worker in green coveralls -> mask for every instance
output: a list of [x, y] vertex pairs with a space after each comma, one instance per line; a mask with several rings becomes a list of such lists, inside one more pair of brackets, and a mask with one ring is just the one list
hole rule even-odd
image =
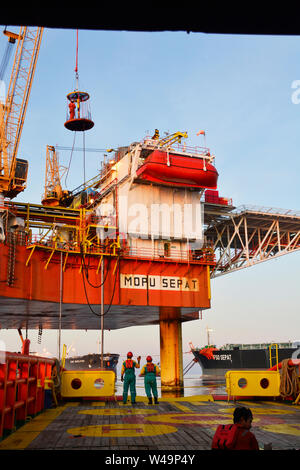
[[136, 383], [135, 368], [140, 368], [140, 362], [141, 358], [139, 355], [137, 358], [137, 362], [132, 359], [133, 355], [132, 352], [127, 352], [127, 360], [123, 362], [121, 372], [121, 381], [124, 381], [123, 388], [123, 403], [125, 404], [127, 403], [128, 391], [130, 387], [131, 404], [136, 404], [135, 398], [136, 400]]
[[152, 397], [151, 392], [152, 392], [154, 399], [154, 403], [158, 405], [158, 401], [157, 382], [156, 377], [160, 375], [160, 371], [159, 367], [152, 362], [152, 357], [148, 355], [146, 359], [147, 363], [148, 364], [145, 364], [141, 370], [140, 376], [144, 376], [144, 382], [146, 394], [148, 398], [148, 404], [152, 404]]

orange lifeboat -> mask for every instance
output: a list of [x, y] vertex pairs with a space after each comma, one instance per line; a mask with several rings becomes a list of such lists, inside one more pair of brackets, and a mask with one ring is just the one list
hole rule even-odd
[[142, 180], [154, 183], [166, 185], [201, 188], [217, 189], [218, 172], [215, 167], [204, 158], [200, 156], [192, 156], [168, 153], [166, 151], [154, 150], [145, 160], [143, 164], [139, 168], [136, 173], [139, 180]]

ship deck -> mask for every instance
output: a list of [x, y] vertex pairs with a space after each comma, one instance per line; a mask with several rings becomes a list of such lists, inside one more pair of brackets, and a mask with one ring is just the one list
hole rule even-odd
[[46, 410], [32, 419], [0, 442], [0, 450], [12, 451], [17, 450], [98, 450], [106, 451], [108, 456], [122, 455], [122, 451], [144, 451], [174, 451], [192, 456], [197, 451], [210, 450], [213, 436], [217, 425], [231, 423], [234, 408], [239, 404], [249, 406], [253, 413], [252, 431], [256, 435], [261, 451], [265, 444], [272, 443], [272, 450], [300, 450], [300, 407], [288, 403], [269, 401], [252, 401], [230, 402], [223, 398], [217, 400], [211, 395], [176, 398], [159, 398], [159, 405], [148, 405], [146, 397], [137, 397], [137, 405], [125, 404], [120, 401], [94, 402], [81, 401], [61, 403], [58, 407]]

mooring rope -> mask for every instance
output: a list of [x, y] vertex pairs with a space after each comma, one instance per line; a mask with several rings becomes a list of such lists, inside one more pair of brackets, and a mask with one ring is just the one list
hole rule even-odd
[[281, 397], [285, 398], [290, 397], [296, 397], [300, 392], [300, 384], [296, 366], [292, 365], [289, 365], [289, 359], [282, 360], [282, 369], [280, 387], [280, 393]]

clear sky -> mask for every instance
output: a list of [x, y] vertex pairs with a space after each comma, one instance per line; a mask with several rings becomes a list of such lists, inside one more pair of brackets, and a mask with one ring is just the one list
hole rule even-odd
[[[188, 145], [202, 145], [204, 137], [195, 135], [202, 128], [206, 133], [206, 143], [216, 157], [215, 163], [219, 173], [219, 195], [232, 198], [234, 205], [252, 204], [262, 206], [300, 210], [299, 176], [300, 172], [300, 104], [296, 86], [300, 86], [300, 37], [283, 36], [217, 35], [177, 32], [152, 33], [130, 32], [79, 31], [79, 79], [80, 89], [89, 92], [94, 128], [85, 134], [86, 147], [102, 149], [125, 145], [141, 139], [156, 128], [162, 132], [188, 131]], [[283, 341], [300, 339], [299, 307], [300, 303], [299, 274], [300, 253], [296, 252], [280, 258], [212, 280], [212, 308], [202, 314], [204, 319], [183, 324], [183, 352], [189, 351], [188, 342], [201, 346], [207, 342], [206, 327], [212, 328], [211, 338], [218, 346], [232, 342], [247, 342]], [[40, 204], [44, 186], [46, 145], [72, 146], [74, 134], [64, 128], [67, 106], [66, 94], [74, 90], [75, 84], [75, 64], [76, 30], [45, 29], [19, 149], [19, 157], [29, 160], [28, 188], [15, 200]], [[159, 353], [159, 327], [143, 326], [105, 333], [105, 351], [125, 353], [130, 349], [136, 354], [146, 355], [151, 353], [155, 359]], [[73, 342], [78, 354], [96, 351], [99, 332], [63, 332], [62, 339], [69, 347]], [[41, 345], [37, 343], [38, 331], [30, 331], [32, 349], [42, 353], [44, 348], [57, 355], [57, 332], [43, 332]], [[67, 189], [73, 189], [83, 182], [83, 155], [78, 152], [73, 154], [70, 171], [67, 181]], [[86, 153], [86, 180], [95, 176], [100, 167], [102, 153]], [[17, 332], [0, 331], [0, 337], [11, 351], [19, 342]], [[60, 162], [65, 165], [69, 163], [70, 151], [60, 152]], [[0, 59], [6, 45], [6, 37], [0, 38]], [[82, 147], [82, 136], [77, 134], [76, 145]], [[4, 80], [8, 82], [12, 61]], [[191, 354], [185, 354], [185, 360], [190, 360]]]

